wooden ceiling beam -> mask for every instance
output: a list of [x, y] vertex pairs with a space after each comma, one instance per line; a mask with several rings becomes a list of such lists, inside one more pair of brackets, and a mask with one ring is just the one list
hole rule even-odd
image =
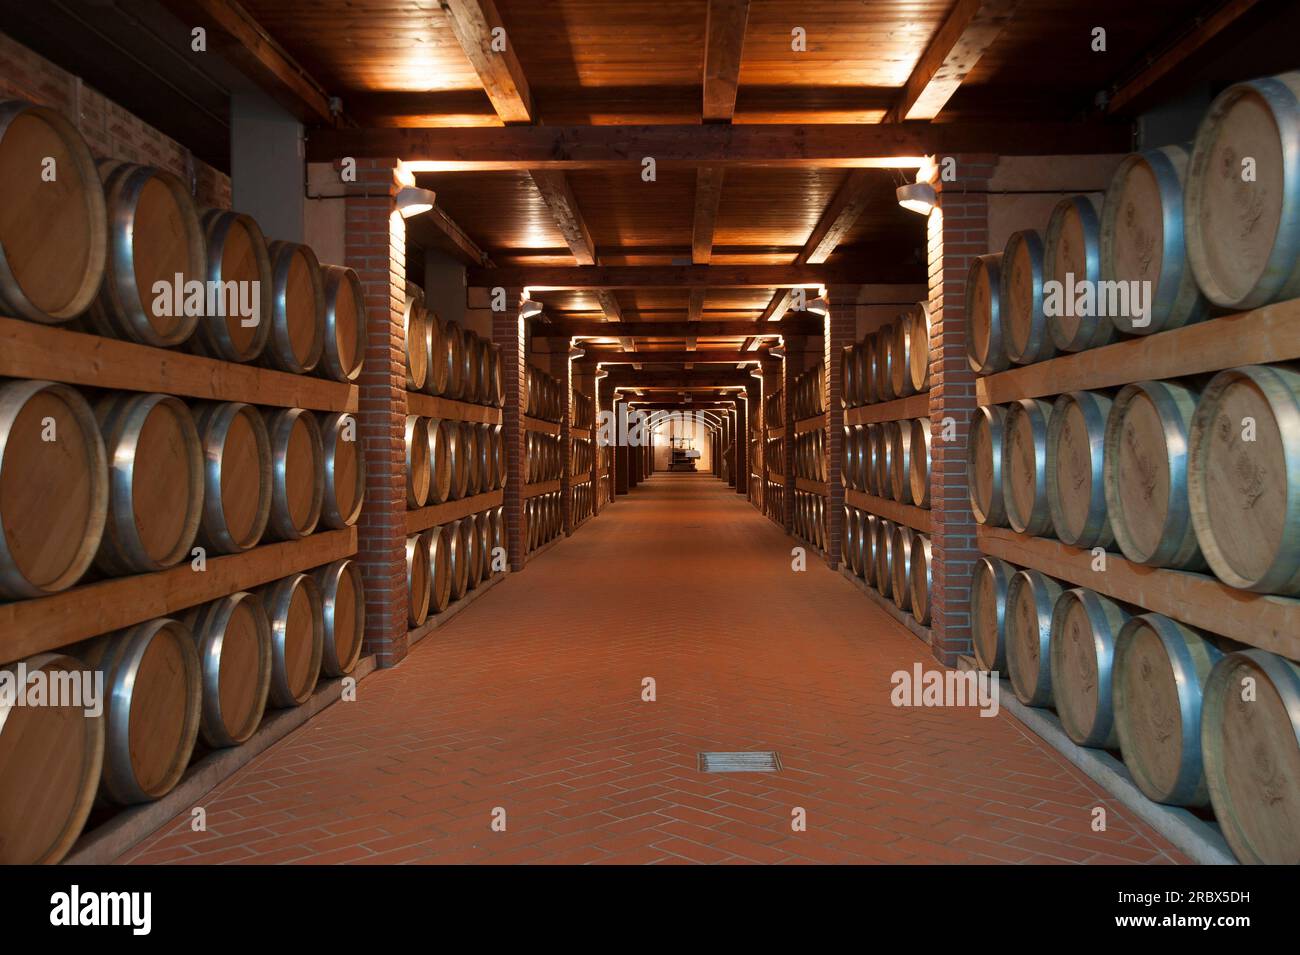
[[550, 168], [589, 169], [639, 167], [644, 157], [654, 157], [659, 167], [711, 165], [787, 168], [914, 168], [922, 157], [967, 152], [989, 152], [1006, 155], [1036, 155], [1126, 152], [1131, 144], [1128, 123], [951, 122], [947, 123], [905, 122], [869, 125], [838, 124], [571, 126], [530, 126], [435, 128], [379, 127], [317, 130], [308, 138], [307, 151], [309, 161], [333, 161], [342, 155], [360, 158], [396, 156], [424, 171], [482, 171]]
[[696, 172], [695, 202], [692, 235], [692, 263], [699, 265], [710, 263], [725, 170], [717, 166], [702, 166]]
[[600, 363], [606, 365], [616, 364], [620, 365], [632, 363], [655, 364], [689, 364], [693, 363], [701, 365], [713, 363], [734, 365], [743, 362], [761, 362], [763, 356], [756, 352], [745, 353], [735, 350], [715, 350], [707, 349], [694, 351], [639, 351], [632, 355], [626, 355], [616, 352], [590, 350], [581, 361]]
[[[484, 90], [501, 120], [506, 123], [530, 123], [533, 119], [531, 92], [511, 39], [492, 0], [440, 0], [441, 6], [462, 49], [478, 76]], [[500, 30], [505, 49], [494, 49], [494, 30]]]
[[635, 322], [604, 322], [596, 320], [579, 320], [559, 319], [546, 323], [535, 323], [529, 331], [533, 339], [555, 338], [582, 338], [605, 337], [615, 338], [625, 335], [633, 335], [645, 339], [667, 338], [678, 339], [694, 336], [701, 338], [795, 335], [819, 335], [823, 333], [823, 324], [819, 319], [787, 317], [782, 322], [760, 323], [748, 319], [732, 321], [709, 320], [698, 322], [671, 321]]
[[747, 371], [716, 369], [696, 369], [691, 371], [680, 370], [661, 372], [615, 370], [602, 380], [603, 386], [631, 388], [639, 387], [648, 388], [661, 387], [690, 389], [744, 386], [751, 378]]
[[233, 0], [163, 0], [164, 4], [189, 28], [202, 27], [207, 33], [208, 51], [217, 53], [302, 121], [313, 124], [334, 124], [335, 118], [330, 109], [330, 97], [322, 85], [297, 63], [245, 9]]
[[924, 267], [875, 262], [869, 265], [754, 265], [656, 266], [504, 266], [493, 269], [468, 269], [467, 284], [469, 288], [526, 287], [541, 291], [551, 290], [680, 288], [684, 289], [805, 287], [814, 289], [820, 286], [836, 284], [903, 283], [924, 280]]
[[930, 120], [938, 115], [985, 52], [994, 43], [1011, 18], [1020, 0], [959, 0], [921, 56], [904, 86], [898, 101], [886, 116], [886, 122], [895, 123], [905, 120]]
[[731, 122], [735, 111], [742, 55], [749, 9], [749, 0], [709, 0], [706, 18], [706, 42], [704, 68], [702, 117], [705, 122]]

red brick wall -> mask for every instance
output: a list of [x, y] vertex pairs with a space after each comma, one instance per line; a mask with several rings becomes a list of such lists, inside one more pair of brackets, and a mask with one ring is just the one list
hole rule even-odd
[[844, 488], [841, 481], [844, 409], [841, 404], [842, 380], [841, 352], [855, 342], [857, 322], [856, 287], [829, 289], [831, 309], [824, 322], [823, 345], [823, 360], [826, 369], [824, 403], [829, 412], [826, 445], [828, 457], [827, 478], [829, 483], [827, 527], [828, 565], [837, 568], [841, 559], [841, 544], [844, 532], [843, 522]]
[[[932, 650], [938, 660], [952, 666], [960, 655], [972, 652], [969, 611], [971, 570], [979, 555], [975, 533], [976, 525], [970, 509], [966, 469], [967, 423], [976, 405], [975, 376], [966, 359], [964, 300], [966, 276], [973, 258], [988, 251], [987, 185], [995, 160], [989, 156], [956, 156], [957, 181], [938, 184], [940, 205], [928, 221], [929, 275], [932, 334], [933, 387], [930, 396], [932, 435]], [[950, 417], [956, 422], [956, 440], [942, 441], [944, 419]]]
[[231, 207], [230, 177], [191, 156], [188, 150], [81, 82], [79, 78], [55, 65], [4, 34], [0, 32], [0, 99], [20, 99], [57, 109], [78, 128], [96, 157], [120, 159], [135, 163], [156, 166], [172, 173], [189, 183], [193, 174], [196, 200], [201, 204], [226, 209]]
[[405, 298], [405, 226], [395, 210], [397, 160], [359, 160], [356, 189], [371, 196], [344, 199], [346, 228], [345, 264], [355, 270], [363, 286], [368, 324], [367, 354], [360, 384], [360, 428], [367, 461], [366, 500], [359, 523], [359, 560], [365, 585], [367, 609], [365, 652], [377, 653], [380, 666], [393, 666], [406, 655], [407, 606], [405, 551], [405, 477], [404, 428], [407, 411], [402, 310]]
[[504, 376], [505, 406], [503, 410], [503, 432], [507, 474], [507, 482], [504, 492], [504, 510], [507, 528], [507, 548], [512, 572], [522, 570], [526, 559], [523, 529], [524, 444], [523, 405], [522, 397], [526, 390], [526, 361], [525, 340], [518, 310], [521, 290], [506, 288], [506, 311], [493, 313], [492, 339], [501, 347]]

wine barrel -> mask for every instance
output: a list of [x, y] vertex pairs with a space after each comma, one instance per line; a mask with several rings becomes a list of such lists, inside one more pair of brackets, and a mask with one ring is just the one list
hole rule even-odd
[[[496, 459], [494, 452], [492, 426], [488, 424], [474, 424], [470, 426], [476, 431], [477, 437], [479, 484], [479, 493], [486, 493], [496, 488], [497, 476], [495, 472]], [[575, 452], [580, 445], [574, 444]]]
[[450, 565], [450, 556], [447, 541], [439, 525], [426, 530], [420, 534], [420, 545], [425, 548], [430, 572], [430, 592], [428, 612], [432, 614], [444, 611], [450, 601], [451, 586]]
[[94, 407], [109, 464], [108, 515], [95, 564], [104, 573], [115, 576], [166, 569], [188, 557], [200, 524], [204, 498], [204, 462], [198, 434], [190, 409], [177, 398], [161, 394], [109, 393]]
[[319, 522], [323, 505], [324, 481], [324, 453], [320, 430], [315, 415], [304, 409], [264, 409], [272, 456], [272, 498], [268, 534], [276, 540], [296, 540], [311, 534]]
[[[156, 168], [103, 159], [98, 165], [103, 182], [107, 214], [108, 258], [103, 282], [88, 314], [92, 324], [101, 334], [159, 347], [175, 346], [186, 342], [196, 330], [200, 315], [206, 311], [206, 287], [198, 308], [190, 300], [185, 286], [192, 282], [203, 283], [207, 277], [207, 252], [203, 230], [187, 187], [175, 176]], [[155, 288], [159, 282], [168, 290], [160, 294]], [[181, 278], [181, 288], [175, 288], [178, 274]]]
[[1192, 520], [1202, 552], [1215, 574], [1231, 587], [1264, 593], [1300, 596], [1300, 372], [1279, 366], [1248, 366], [1222, 371], [1209, 382], [1197, 406], [1190, 431], [1188, 478]]
[[[221, 290], [215, 301], [217, 308], [205, 307], [192, 343], [203, 354], [226, 361], [251, 363], [261, 356], [270, 337], [274, 305], [272, 269], [266, 239], [253, 217], [221, 209], [207, 209], [200, 218], [205, 237], [209, 288]], [[257, 315], [250, 314], [255, 306]]]
[[[1049, 332], [1056, 347], [1062, 351], [1075, 352], [1107, 344], [1115, 339], [1115, 325], [1102, 307], [1099, 293], [1100, 269], [1100, 220], [1094, 203], [1089, 196], [1075, 196], [1061, 200], [1053, 210], [1046, 232], [1044, 254], [1045, 309]], [[1084, 310], [1090, 314], [1076, 315], [1077, 296], [1072, 290], [1089, 282], [1093, 292], [1093, 308]], [[1046, 289], [1047, 282], [1060, 282], [1059, 308], [1054, 307], [1053, 298]]]
[[[1300, 297], [1300, 219], [1294, 185], [1300, 175], [1300, 73], [1292, 72], [1231, 85], [1213, 101], [1198, 128], [1185, 182], [1185, 238], [1187, 253], [1198, 287], [1214, 305], [1235, 310], [1253, 309], [1269, 302]], [[1245, 159], [1254, 159], [1255, 179], [1245, 182]]]
[[465, 346], [463, 330], [461, 325], [454, 321], [446, 321], [443, 326], [444, 353], [447, 370], [447, 381], [443, 393], [448, 398], [459, 400], [463, 397], [465, 387], [463, 354]]
[[976, 561], [972, 572], [970, 616], [972, 629], [972, 642], [977, 662], [983, 670], [1002, 671], [1007, 670], [1005, 617], [1007, 588], [1018, 568], [995, 557], [983, 556]]
[[461, 369], [460, 374], [462, 386], [461, 400], [472, 403], [477, 403], [480, 381], [478, 371], [477, 356], [479, 345], [479, 339], [477, 333], [471, 328], [462, 328], [463, 342], [461, 353]]
[[857, 509], [849, 505], [844, 505], [842, 515], [843, 530], [842, 543], [842, 559], [853, 574], [859, 574], [859, 567], [857, 563], [857, 554], [860, 548], [859, 539], [860, 527], [858, 526]]
[[[891, 389], [896, 397], [905, 397], [915, 394], [917, 390], [913, 383], [912, 370], [913, 363], [912, 318], [911, 314], [903, 314], [892, 326], [890, 373], [891, 377]], [[929, 341], [928, 336], [921, 345], [928, 360]]]
[[424, 391], [438, 397], [444, 393], [447, 385], [447, 377], [449, 373], [445, 343], [445, 329], [443, 323], [434, 310], [428, 307], [426, 301], [424, 315], [428, 331], [424, 339], [428, 349], [426, 360], [427, 370]]
[[[470, 569], [477, 559], [475, 542], [465, 526], [464, 519], [451, 522], [448, 526], [458, 542], [451, 565], [452, 575], [452, 600], [458, 600], [464, 597], [469, 587]], [[536, 504], [536, 498], [531, 503]]]
[[988, 526], [1005, 526], [1007, 522], [1006, 503], [1003, 491], [1004, 481], [1003, 460], [1007, 410], [1004, 405], [979, 406], [972, 415], [969, 426], [967, 454], [967, 473], [969, 477], [969, 495], [972, 512], [978, 523]]
[[[1225, 838], [1239, 861], [1249, 864], [1300, 865], [1300, 796], [1296, 782], [1300, 777], [1300, 665], [1260, 649], [1251, 649], [1229, 654], [1217, 663], [1206, 685], [1201, 735], [1205, 772], [1212, 804]], [[1243, 700], [1243, 687], [1249, 678], [1256, 689], [1252, 699]]]
[[1210, 801], [1202, 758], [1203, 695], [1213, 667], [1223, 654], [1207, 635], [1153, 612], [1130, 618], [1116, 638], [1112, 683], [1116, 727], [1123, 759], [1136, 784], [1149, 799], [1165, 804], [1205, 807]]
[[499, 408], [504, 407], [505, 401], [505, 378], [501, 346], [494, 343], [490, 347], [491, 373], [492, 373], [491, 404]]
[[323, 498], [321, 520], [327, 527], [337, 529], [354, 525], [359, 518], [364, 500], [366, 476], [365, 461], [356, 418], [347, 412], [323, 413], [320, 423], [324, 460]]
[[265, 711], [270, 685], [272, 665], [271, 630], [266, 612], [259, 598], [248, 592], [239, 592], [189, 610], [182, 620], [193, 638], [199, 664], [201, 683], [200, 732], [205, 744], [212, 748], [225, 748], [242, 744], [257, 730]]
[[272, 266], [273, 307], [271, 335], [262, 360], [272, 367], [292, 374], [308, 374], [316, 368], [323, 354], [325, 334], [325, 295], [320, 265], [312, 249], [305, 245], [282, 241], [272, 241], [268, 248]]
[[930, 598], [932, 582], [931, 575], [931, 559], [932, 549], [930, 537], [913, 530], [908, 571], [912, 613], [917, 622], [923, 625], [929, 625], [931, 618], [931, 605]]
[[504, 506], [499, 506], [491, 510], [492, 522], [492, 552], [494, 553], [499, 549], [503, 555], [506, 555], [507, 547], [506, 528], [504, 510]]
[[449, 433], [452, 439], [448, 442], [449, 452], [449, 463], [451, 470], [451, 499], [458, 500], [463, 498], [468, 494], [471, 449], [468, 443], [466, 431], [461, 422], [449, 422]]
[[862, 338], [861, 347], [860, 391], [864, 404], [872, 404], [878, 402], [878, 377], [877, 334], [869, 333]]
[[261, 540], [270, 517], [272, 494], [272, 461], [270, 443], [264, 419], [255, 406], [237, 402], [199, 402], [191, 406], [204, 460], [203, 478], [204, 482], [202, 513], [197, 539], [208, 551], [218, 554], [234, 554], [250, 549]]
[[93, 562], [101, 541], [108, 512], [109, 482], [105, 449], [95, 415], [81, 394], [67, 385], [32, 380], [0, 381], [0, 598], [14, 599], [38, 597], [64, 590], [76, 583]]
[[433, 348], [432, 328], [424, 303], [424, 296], [418, 287], [410, 286], [403, 309], [403, 335], [405, 362], [406, 386], [409, 391], [426, 391], [430, 368], [429, 358]]
[[1104, 394], [1087, 390], [1058, 395], [1051, 413], [1046, 450], [1047, 494], [1052, 525], [1058, 538], [1066, 543], [1080, 548], [1109, 547], [1115, 540], [1108, 515], [1103, 468], [1106, 423], [1111, 412], [1112, 400]]
[[857, 406], [858, 398], [858, 383], [856, 377], [855, 345], [842, 347], [840, 356], [841, 374], [841, 406], [846, 409]]
[[919, 393], [931, 390], [931, 341], [932, 319], [928, 302], [918, 302], [909, 311], [905, 317], [905, 322], [908, 328], [909, 348], [909, 371], [912, 390]]
[[464, 456], [466, 475], [464, 496], [474, 496], [480, 492], [482, 475], [482, 459], [479, 443], [479, 430], [476, 424], [468, 422], [461, 422], [460, 426], [461, 436], [461, 445], [464, 450]]
[[1118, 748], [1112, 697], [1112, 676], [1116, 638], [1130, 616], [1116, 603], [1087, 589], [1075, 588], [1064, 592], [1054, 605], [1051, 618], [1050, 657], [1051, 684], [1055, 706], [1063, 727], [1071, 740], [1082, 746], [1110, 749]]
[[1104, 482], [1108, 511], [1115, 539], [1127, 560], [1144, 566], [1199, 570], [1206, 568], [1192, 522], [1187, 479], [1189, 432], [1198, 396], [1196, 391], [1174, 381], [1148, 381], [1127, 385], [1117, 394], [1108, 417], [1104, 438]]
[[865, 511], [859, 511], [860, 530], [859, 545], [859, 574], [868, 585], [874, 586], [876, 579], [876, 543], [877, 525], [880, 519], [875, 515]]
[[875, 338], [876, 345], [875, 382], [876, 400], [880, 402], [891, 400], [898, 397], [893, 391], [893, 370], [894, 354], [892, 346], [893, 336], [893, 323], [888, 323], [876, 331]]
[[1048, 471], [1046, 458], [1048, 433], [1053, 407], [1046, 402], [1035, 399], [1022, 399], [1008, 404], [1004, 429], [1002, 470], [1003, 492], [1007, 521], [1015, 531], [1033, 536], [1053, 536], [1052, 517], [1047, 495]]
[[1049, 652], [1052, 612], [1063, 590], [1058, 582], [1033, 570], [1023, 569], [1014, 574], [1007, 586], [1004, 616], [1006, 656], [1013, 690], [1020, 701], [1028, 706], [1043, 707], [1052, 705], [1053, 697]]
[[868, 491], [869, 470], [868, 451], [868, 427], [861, 425], [857, 425], [852, 428], [853, 441], [855, 446], [854, 457], [854, 485], [856, 489], [864, 492]]
[[[75, 843], [91, 810], [101, 776], [105, 745], [105, 723], [101, 714], [86, 715], [87, 707], [71, 705], [7, 707], [0, 725], [0, 778], [6, 781], [0, 789], [0, 865], [54, 864], [61, 860]], [[51, 682], [85, 669], [79, 661], [67, 655], [42, 653], [22, 661], [26, 674], [20, 674], [17, 663], [0, 668], [3, 681], [20, 686], [24, 678], [40, 671]]]
[[895, 452], [895, 437], [900, 428], [897, 421], [881, 422], [880, 437], [880, 443], [878, 449], [877, 465], [879, 470], [877, 479], [880, 497], [892, 498], [893, 493], [892, 480]]
[[353, 269], [334, 265], [321, 265], [324, 300], [324, 318], [323, 349], [318, 369], [324, 376], [339, 382], [353, 382], [360, 378], [364, 362], [367, 342], [364, 294], [359, 278]]
[[890, 587], [893, 601], [900, 610], [907, 611], [911, 609], [910, 573], [912, 540], [912, 530], [900, 524], [896, 524], [892, 529], [890, 551], [890, 572], [891, 576]]
[[876, 526], [874, 555], [875, 561], [875, 587], [882, 596], [889, 598], [892, 593], [892, 538], [894, 526], [893, 522], [879, 517]]
[[1000, 285], [1004, 337], [1003, 341], [1010, 361], [1019, 364], [1029, 364], [1053, 358], [1058, 352], [1049, 330], [1043, 302], [1044, 264], [1044, 247], [1041, 235], [1035, 230], [1022, 230], [1012, 234], [1004, 247]]
[[354, 558], [344, 558], [316, 569], [311, 574], [321, 596], [322, 624], [322, 651], [321, 670], [326, 677], [336, 678], [351, 673], [360, 657], [364, 639], [366, 611], [364, 584], [360, 567]]
[[967, 345], [967, 358], [970, 366], [977, 374], [988, 375], [1007, 369], [1010, 365], [1003, 329], [1004, 315], [1001, 287], [1002, 252], [975, 256], [967, 275], [965, 290], [965, 306]]
[[1150, 295], [1147, 315], [1121, 314], [1111, 317], [1117, 330], [1131, 334], [1149, 334], [1183, 326], [1207, 317], [1207, 304], [1197, 286], [1185, 252], [1183, 195], [1190, 154], [1184, 146], [1172, 145], [1130, 155], [1117, 167], [1104, 198], [1100, 228], [1101, 277], [1104, 282], [1145, 283]]
[[891, 430], [892, 449], [890, 456], [890, 495], [893, 500], [906, 504], [913, 504], [911, 477], [913, 448], [912, 443], [913, 432], [910, 419], [893, 423]]
[[314, 692], [321, 670], [324, 640], [324, 628], [321, 593], [313, 577], [297, 573], [262, 587], [259, 592], [271, 625], [272, 647], [272, 673], [268, 705], [278, 708], [290, 708], [306, 702]]
[[106, 735], [100, 794], [108, 802], [124, 806], [157, 800], [171, 790], [182, 777], [194, 749], [200, 725], [200, 667], [189, 629], [174, 619], [159, 618], [79, 644], [69, 652], [102, 675]]
[[[0, 310], [20, 318], [47, 324], [60, 323], [79, 316], [90, 306], [103, 282], [107, 259], [107, 213], [103, 188], [91, 152], [75, 126], [55, 110], [21, 101], [0, 102]], [[55, 181], [44, 181], [47, 168], [55, 172]]]
[[907, 426], [911, 433], [911, 453], [909, 459], [908, 483], [910, 490], [910, 498], [915, 505], [922, 508], [930, 508], [930, 468], [931, 446], [931, 424], [929, 418], [917, 418], [899, 427]]
[[492, 404], [492, 378], [494, 363], [490, 343], [485, 339], [479, 338], [476, 354], [476, 365], [478, 380], [477, 400], [479, 404], [488, 405]]
[[450, 498], [452, 472], [449, 450], [449, 433], [454, 427], [456, 423], [443, 419], [430, 418], [425, 421], [429, 478], [426, 500], [429, 505], [446, 503]]
[[431, 483], [431, 449], [429, 433], [430, 420], [417, 415], [407, 415], [404, 434], [406, 486], [406, 505], [409, 510], [424, 507], [428, 501]]
[[457, 522], [453, 521], [439, 527], [439, 535], [441, 546], [447, 564], [446, 575], [449, 603], [463, 597], [465, 592], [463, 586], [458, 590], [458, 583], [465, 574], [464, 566], [468, 556], [463, 547]]
[[[489, 511], [482, 511], [474, 516], [475, 533], [477, 537], [478, 563], [478, 577], [481, 582], [491, 577], [492, 550], [492, 533]], [[557, 495], [555, 502], [556, 531], [558, 532], [562, 516], [559, 506], [560, 500]]]

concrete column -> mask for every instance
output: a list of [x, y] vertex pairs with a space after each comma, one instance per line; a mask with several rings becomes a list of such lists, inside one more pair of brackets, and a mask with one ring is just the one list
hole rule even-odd
[[[231, 184], [233, 209], [255, 217], [268, 239], [303, 242], [306, 181], [303, 127], [294, 116], [269, 97], [254, 91], [233, 94], [231, 98]], [[359, 167], [358, 172], [357, 191], [368, 191]]]

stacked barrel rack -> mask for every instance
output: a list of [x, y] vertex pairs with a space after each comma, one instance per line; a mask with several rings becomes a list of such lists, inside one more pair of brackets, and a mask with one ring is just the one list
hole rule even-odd
[[[76, 129], [57, 112], [28, 104], [0, 103], [0, 135], [22, 181], [6, 184], [0, 310], [0, 592], [0, 660], [14, 682], [26, 671], [97, 671], [104, 676], [104, 713], [83, 718], [80, 706], [17, 706], [8, 710], [3, 735], [6, 781], [0, 806], [0, 862], [57, 861], [74, 845], [96, 800], [120, 808], [164, 797], [205, 751], [241, 745], [256, 732], [267, 709], [299, 706], [313, 696], [320, 678], [343, 677], [359, 664], [364, 626], [364, 593], [354, 558], [366, 467], [354, 418], [366, 331], [355, 274], [319, 263], [308, 246], [266, 241], [254, 219], [220, 210], [198, 210], [181, 182], [157, 169], [107, 161], [96, 164]], [[261, 282], [257, 301], [228, 299], [224, 313], [183, 286], [160, 296], [154, 281], [172, 284], [178, 274], [186, 282]], [[57, 185], [41, 180], [48, 156], [57, 162]]]
[[766, 516], [782, 527], [785, 522], [785, 492], [789, 479], [785, 472], [786, 457], [785, 444], [787, 431], [786, 426], [785, 399], [783, 388], [779, 388], [764, 397], [762, 469], [764, 492], [756, 502]]
[[[1210, 106], [1192, 147], [1165, 147], [1125, 158], [1100, 204], [1085, 195], [1062, 200], [1041, 233], [1016, 232], [1004, 251], [977, 259], [967, 283], [970, 361], [978, 373], [979, 409], [970, 429], [970, 490], [984, 558], [977, 567], [971, 610], [979, 666], [1008, 673], [1016, 698], [1029, 707], [1054, 708], [1064, 731], [1080, 747], [1116, 751], [1146, 798], [1216, 818], [1228, 844], [1241, 862], [1300, 862], [1300, 600], [1300, 428], [1300, 374], [1288, 363], [1300, 358], [1300, 217], [1295, 194], [1265, 184], [1300, 172], [1295, 116], [1272, 108], [1300, 92], [1300, 74], [1232, 86]], [[1154, 293], [1148, 314], [1057, 308], [1043, 286], [1070, 273], [1077, 282], [1150, 280]], [[1275, 163], [1257, 182], [1243, 174], [1239, 156]], [[1240, 119], [1271, 114], [1276, 124]]]

